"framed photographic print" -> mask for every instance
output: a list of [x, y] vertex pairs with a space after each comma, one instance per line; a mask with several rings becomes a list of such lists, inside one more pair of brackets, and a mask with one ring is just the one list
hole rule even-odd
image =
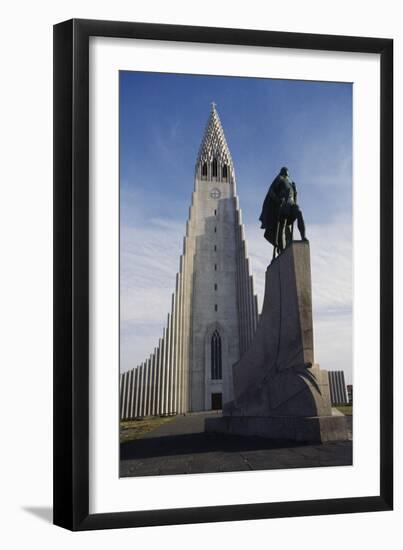
[[72, 19], [54, 26], [54, 524], [79, 530], [388, 510], [392, 509], [393, 493], [393, 41], [384, 39]]

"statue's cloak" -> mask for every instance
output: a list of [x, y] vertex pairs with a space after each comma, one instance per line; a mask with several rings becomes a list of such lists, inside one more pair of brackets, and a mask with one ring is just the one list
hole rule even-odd
[[279, 206], [278, 202], [274, 200], [273, 195], [272, 187], [277, 183], [277, 177], [271, 185], [267, 193], [263, 203], [262, 210], [259, 220], [261, 221], [261, 228], [265, 230], [265, 238], [267, 238], [272, 245], [276, 246], [277, 229], [279, 214]]

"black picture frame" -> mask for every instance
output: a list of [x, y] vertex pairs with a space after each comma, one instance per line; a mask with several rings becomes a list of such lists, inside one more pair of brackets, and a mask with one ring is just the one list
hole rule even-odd
[[[320, 35], [249, 30], [73, 19], [54, 26], [54, 524], [73, 530], [84, 530], [241, 520], [391, 510], [393, 505], [393, 199], [393, 39]], [[89, 41], [93, 36], [286, 48], [380, 54], [381, 115], [380, 136], [380, 240], [380, 485], [379, 494], [368, 497], [232, 505], [94, 514], [89, 513], [89, 208]]]

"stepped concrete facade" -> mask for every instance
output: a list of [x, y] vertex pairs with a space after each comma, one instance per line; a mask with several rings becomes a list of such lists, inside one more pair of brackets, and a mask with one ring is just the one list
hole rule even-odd
[[173, 414], [222, 408], [223, 404], [233, 399], [233, 364], [239, 360], [248, 348], [256, 331], [258, 319], [258, 307], [251, 274], [239, 201], [236, 191], [236, 182], [234, 166], [217, 110], [213, 103], [196, 162], [194, 186], [184, 240], [171, 307], [163, 333], [156, 347], [145, 361], [131, 370], [122, 374], [120, 380], [120, 418], [127, 419], [151, 415]]
[[317, 441], [344, 440], [348, 438], [346, 417], [332, 415], [328, 374], [314, 362], [310, 256], [309, 243], [305, 241], [294, 241], [277, 257], [271, 262], [266, 271], [265, 298], [256, 333], [247, 351], [233, 367], [234, 399], [225, 405], [222, 418], [206, 420], [206, 429], [213, 432], [260, 436], [275, 439], [285, 439], [301, 441]]

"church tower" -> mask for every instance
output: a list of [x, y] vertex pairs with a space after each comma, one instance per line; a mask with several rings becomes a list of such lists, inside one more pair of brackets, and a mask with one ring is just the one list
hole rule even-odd
[[171, 308], [162, 337], [150, 357], [140, 365], [121, 375], [121, 419], [148, 415], [173, 414], [222, 408], [222, 404], [233, 399], [232, 365], [239, 360], [248, 347], [256, 330], [258, 317], [256, 296], [254, 292], [236, 187], [234, 166], [216, 107], [213, 103], [196, 162], [194, 187], [184, 241]]

